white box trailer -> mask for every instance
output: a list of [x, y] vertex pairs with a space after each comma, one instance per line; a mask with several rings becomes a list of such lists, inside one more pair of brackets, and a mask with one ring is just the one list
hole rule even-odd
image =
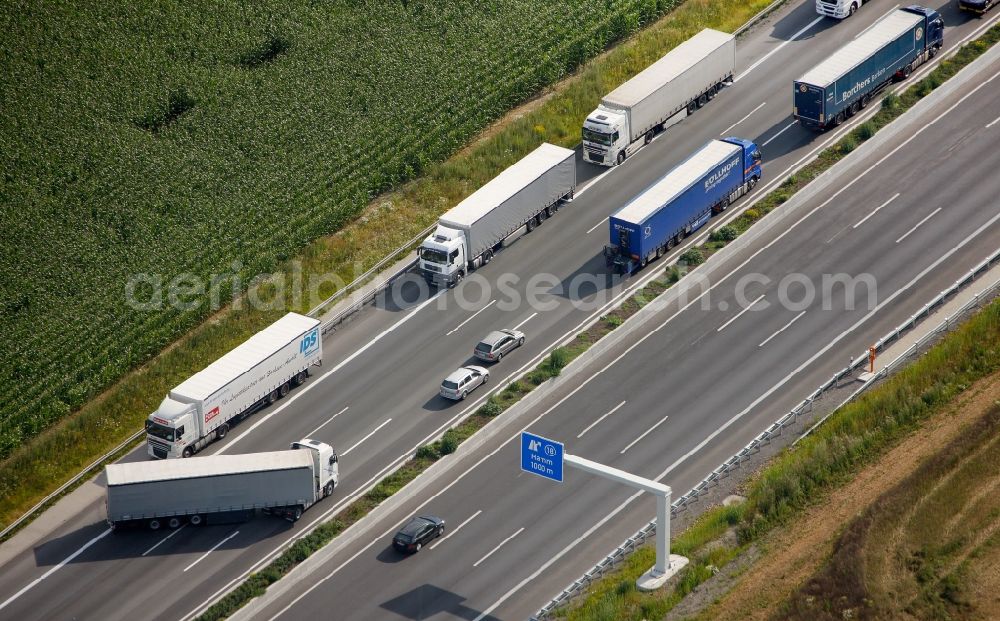
[[419, 250], [421, 272], [428, 281], [439, 285], [456, 283], [468, 272], [489, 262], [504, 240], [525, 225], [529, 232], [546, 217], [552, 214], [561, 202], [571, 200], [576, 186], [575, 151], [544, 143], [440, 217], [437, 229], [422, 244]]
[[660, 59], [604, 97], [598, 108], [588, 116], [584, 123], [582, 134], [585, 161], [608, 166], [619, 164], [643, 145], [651, 141], [656, 132], [682, 119], [712, 98], [725, 83], [732, 80], [735, 69], [735, 35], [705, 28], [696, 35], [673, 49]]
[[107, 520], [112, 528], [133, 525], [143, 525], [155, 530], [164, 526], [175, 528], [186, 522], [196, 525], [205, 523], [235, 521], [250, 518], [258, 509], [296, 520], [314, 503], [332, 493], [339, 482], [338, 457], [330, 445], [307, 439], [292, 444], [292, 450], [238, 455], [216, 455], [187, 460], [152, 461], [110, 464], [105, 469], [107, 481], [106, 498]]
[[270, 404], [304, 381], [311, 366], [322, 364], [322, 343], [319, 320], [295, 313], [289, 313], [173, 389], [146, 421], [148, 454], [156, 458], [189, 457], [213, 441], [226, 435], [234, 419], [243, 417], [259, 406]]

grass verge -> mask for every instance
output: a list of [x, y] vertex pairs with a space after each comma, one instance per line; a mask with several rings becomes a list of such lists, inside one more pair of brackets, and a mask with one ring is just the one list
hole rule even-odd
[[[1000, 368], [1000, 302], [993, 304], [947, 338], [922, 359], [880, 387], [838, 411], [824, 426], [803, 442], [795, 452], [785, 452], [754, 482], [747, 503], [738, 507], [718, 508], [705, 513], [671, 545], [690, 560], [674, 588], [650, 595], [636, 591], [634, 581], [654, 563], [655, 552], [647, 547], [641, 548], [616, 571], [596, 583], [582, 603], [554, 611], [554, 617], [582, 621], [605, 619], [646, 619], [662, 617], [696, 586], [709, 578], [721, 559], [732, 559], [750, 543], [799, 512], [818, 495], [846, 479], [974, 381]], [[1000, 40], [1000, 26], [995, 26], [934, 69], [929, 75], [899, 96], [890, 93], [884, 97], [881, 108], [870, 120], [857, 127], [729, 224], [715, 232], [705, 244], [684, 253], [689, 262], [695, 263], [708, 258], [794, 194], [989, 49]], [[731, 525], [738, 534], [737, 543], [727, 546], [707, 546]], [[676, 267], [668, 272], [668, 282], [679, 277]]]
[[[284, 307], [265, 312], [237, 302], [220, 312], [76, 412], [17, 449], [0, 464], [0, 527], [6, 526], [65, 481], [133, 434], [168, 390], [279, 317], [285, 310], [306, 311], [312, 299], [324, 298], [433, 222], [437, 216], [544, 141], [569, 146], [577, 143], [581, 121], [597, 104], [601, 96], [706, 26], [731, 32], [770, 3], [765, 0], [688, 0], [654, 24], [582, 68], [574, 75], [488, 132], [479, 141], [446, 162], [428, 166], [425, 176], [375, 200], [359, 219], [340, 232], [311, 242], [297, 258], [284, 264], [275, 277], [275, 283], [302, 282], [302, 274], [328, 275], [311, 293], [290, 299]], [[257, 299], [272, 300], [277, 288], [272, 282], [263, 284]], [[668, 10], [676, 3], [656, 0], [656, 11]], [[634, 33], [639, 21], [626, 23], [625, 34]]]

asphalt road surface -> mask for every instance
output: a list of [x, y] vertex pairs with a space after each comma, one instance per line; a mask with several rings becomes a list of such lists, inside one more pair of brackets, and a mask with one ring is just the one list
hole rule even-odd
[[[488, 392], [482, 388], [465, 403], [450, 403], [437, 396], [437, 384], [450, 371], [469, 360], [476, 341], [493, 328], [518, 326], [529, 335], [526, 346], [491, 368], [490, 388], [505, 385], [504, 379], [566, 337], [632, 284], [608, 282], [600, 252], [607, 236], [605, 217], [711, 138], [729, 134], [756, 139], [765, 154], [765, 184], [830, 138], [791, 125], [789, 83], [894, 6], [885, 0], [875, 0], [848, 21], [818, 20], [809, 2], [787, 6], [738, 41], [738, 80], [705, 108], [669, 130], [619, 168], [608, 171], [580, 163], [579, 175], [586, 189], [550, 221], [515, 242], [460, 288], [429, 298], [414, 281], [399, 290], [408, 302], [388, 301], [366, 311], [324, 340], [324, 367], [304, 386], [271, 408], [254, 415], [206, 453], [278, 450], [307, 435], [334, 445], [342, 455], [340, 489], [294, 524], [264, 517], [235, 526], [187, 527], [168, 533], [107, 533], [102, 500], [73, 493], [54, 507], [57, 526], [6, 542], [0, 584], [0, 616], [23, 619], [183, 619], [263, 562], [297, 533], [336, 509], [480, 403]], [[783, 311], [747, 312], [720, 331], [711, 321], [739, 312], [734, 304], [729, 312], [682, 314], [629, 354], [629, 361], [654, 346], [660, 355], [616, 379], [609, 368], [602, 392], [591, 392], [596, 378], [552, 413], [574, 418], [565, 432], [541, 419], [538, 431], [573, 437], [623, 400], [627, 403], [573, 444], [574, 451], [599, 461], [622, 449], [664, 416], [670, 416], [612, 463], [654, 475], [678, 448], [664, 448], [661, 434], [688, 442], [734, 416], [735, 407], [772, 378], [788, 374], [788, 365], [818, 350], [811, 337], [824, 325], [848, 327], [858, 313], [808, 312], [762, 348], [758, 333], [778, 330], [794, 317]], [[376, 567], [381, 578], [366, 590], [330, 583], [341, 596], [336, 610], [366, 618], [392, 610], [423, 619], [435, 610], [486, 610], [524, 574], [537, 568], [539, 555], [560, 551], [575, 530], [555, 520], [551, 537], [526, 520], [538, 511], [519, 497], [531, 488], [583, 520], [628, 496], [577, 476], [563, 487], [558, 501], [543, 481], [516, 481], [506, 476], [512, 458], [505, 448], [433, 502], [453, 527], [482, 509], [454, 539], [408, 563], [380, 563], [381, 549], [360, 554], [345, 575], [352, 584], [370, 582]], [[790, 237], [803, 243], [774, 265], [811, 274], [827, 267], [825, 256], [839, 257], [835, 272], [870, 271], [878, 276], [880, 298], [910, 279], [915, 270], [972, 230], [958, 198], [988, 197], [976, 160], [991, 161], [984, 143], [978, 156], [973, 146], [989, 118], [956, 151], [945, 153], [942, 146], [958, 136], [934, 128], [935, 142], [923, 142], [921, 163], [907, 168], [908, 189], [928, 178], [930, 160], [953, 167], [948, 183], [965, 170], [979, 170], [973, 194], [951, 192], [933, 216], [902, 194], [863, 225], [825, 244], [837, 231], [829, 223], [817, 233], [808, 219]], [[694, 455], [667, 481], [677, 490], [685, 490], [793, 402], [844, 361], [832, 354], [797, 374]], [[652, 514], [651, 503], [639, 498], [563, 558], [558, 569], [507, 598], [495, 613], [512, 619], [534, 609]], [[855, 352], [921, 300], [944, 286], [997, 243], [994, 227], [969, 242], [835, 348]], [[948, 3], [940, 8], [947, 22], [946, 47], [984, 27], [989, 20], [971, 20]], [[466, 552], [487, 551], [524, 526], [524, 530], [472, 570], [466, 558], [445, 550], [476, 533], [479, 544]], [[872, 206], [862, 200], [870, 189], [837, 198], [838, 209], [856, 199], [855, 215]], [[602, 277], [579, 288], [583, 306], [568, 293], [577, 276], [590, 272]], [[468, 489], [480, 470], [498, 477], [485, 504], [482, 481]], [[897, 244], [893, 233], [914, 226], [923, 217], [930, 218]], [[755, 259], [765, 273], [770, 251]], [[988, 203], [979, 203], [977, 218], [992, 211]], [[529, 290], [538, 291], [536, 305], [527, 304]], [[741, 390], [720, 390], [719, 378]], [[669, 415], [653, 405], [676, 404]], [[531, 280], [540, 272], [553, 275], [550, 280]], [[874, 246], [852, 242], [864, 234]], [[298, 605], [309, 607], [319, 590]], [[723, 338], [739, 342], [715, 346]], [[146, 459], [141, 452], [125, 459]]]

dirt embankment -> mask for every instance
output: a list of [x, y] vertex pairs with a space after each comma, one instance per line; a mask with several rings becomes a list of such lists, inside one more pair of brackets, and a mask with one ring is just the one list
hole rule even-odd
[[704, 602], [698, 619], [800, 619], [807, 621], [858, 619], [1000, 619], [1000, 374], [994, 374], [969, 387], [951, 406], [929, 420], [897, 446], [793, 522], [768, 536], [754, 552], [762, 552], [761, 558], [746, 568], [717, 602]]

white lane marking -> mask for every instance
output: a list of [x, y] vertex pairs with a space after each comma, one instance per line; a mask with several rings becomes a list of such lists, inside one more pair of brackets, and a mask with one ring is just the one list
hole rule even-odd
[[895, 243], [899, 243], [911, 234], [916, 231], [919, 227], [925, 223], [932, 217], [943, 209], [939, 207], [933, 211], [921, 220], [913, 227], [910, 229], [899, 238], [897, 239]]
[[[662, 472], [654, 480], [659, 482], [677, 467], [700, 450], [762, 401], [778, 390], [794, 376], [832, 348], [847, 335], [865, 322], [900, 294], [921, 280], [929, 273], [946, 261], [956, 252], [1000, 219], [999, 213], [929, 266], [908, 283], [835, 338], [826, 346], [776, 384], [744, 410], [734, 416]], [[644, 492], [636, 492], [598, 522], [556, 554], [552, 556], [534, 572], [509, 590], [493, 604], [481, 612], [473, 621], [481, 621], [526, 585], [534, 580], [581, 542], [586, 540], [595, 532], [616, 516], [638, 498]]]
[[476, 517], [482, 513], [482, 510], [478, 510], [472, 515], [456, 527], [449, 532], [444, 537], [439, 539], [431, 545], [430, 544], [429, 549], [433, 549], [461, 530], [463, 527]]
[[1, 610], [54, 573], [73, 560], [98, 541], [111, 534], [112, 530], [109, 528], [86, 543], [61, 562], [27, 585], [3, 602], [0, 606]]
[[717, 332], [721, 332], [723, 330], [740, 317], [744, 314], [749, 311], [761, 300], [765, 297], [765, 294], [761, 294], [761, 295], [748, 305], [742, 310], [730, 319], [717, 329]]
[[427, 300], [416, 307], [411, 312], [384, 331], [376, 336], [362, 347], [328, 371], [303, 387], [293, 392], [291, 396], [280, 406], [272, 412], [257, 421], [242, 434], [234, 438], [214, 454], [221, 454], [229, 450], [237, 443], [271, 418], [281, 412], [296, 400], [364, 352], [388, 334], [394, 331], [441, 295], [445, 293], [447, 289], [441, 289]]
[[653, 431], [668, 419], [669, 415], [665, 416], [623, 449], [619, 453], [623, 454], [632, 447]]
[[781, 328], [775, 332], [766, 339], [759, 344], [758, 347], [762, 347], [771, 340], [783, 332], [806, 313], [808, 311], [803, 310], [791, 320]]
[[586, 433], [595, 426], [622, 407], [627, 403], [624, 399], [623, 401], [616, 406], [608, 412], [593, 422], [577, 435], [578, 440]]
[[780, 130], [770, 138], [761, 144], [761, 148], [765, 147], [771, 142], [777, 138], [786, 131], [797, 124], [797, 121], [793, 121]]
[[811, 22], [794, 34], [787, 40], [783, 42], [770, 52], [747, 68], [742, 74], [734, 78], [733, 82], [735, 83], [745, 77], [772, 56], [777, 53], [787, 45], [803, 34], [812, 27], [825, 19], [824, 16], [819, 16]]
[[187, 526], [187, 522], [178, 528], [174, 530], [169, 534], [144, 552], [141, 556], [144, 557], [182, 530]]
[[724, 136], [732, 129], [750, 117], [753, 113], [757, 111], [766, 105], [766, 102], [763, 102], [743, 117], [725, 129], [721, 133], [720, 131], [720, 136]]
[[537, 312], [533, 312], [533, 313], [521, 322], [514, 327], [513, 330], [517, 330], [533, 318], [539, 313]]
[[984, 127], [988, 129], [999, 122], [1000, 122], [1000, 117], [996, 118], [998, 119], [995, 119]]
[[901, 195], [897, 193], [890, 198], [859, 221], [855, 224], [854, 224], [852, 228], [855, 229], [862, 225], [866, 221], [873, 216], [880, 210], [889, 204]]
[[874, 22], [859, 33], [854, 36], [853, 39], [856, 39], [867, 32], [885, 17], [901, 6], [897, 4], [891, 8], [884, 13], [878, 18], [874, 20]]
[[206, 557], [225, 543], [239, 534], [238, 530], [232, 533], [207, 551], [200, 557], [185, 568], [183, 572], [187, 571], [206, 558]]
[[484, 556], [474, 563], [473, 562], [473, 567], [477, 567], [486, 560], [497, 551], [504, 545], [526, 529], [522, 527], [511, 535], [502, 541], [494, 548]]
[[356, 443], [343, 452], [341, 455], [345, 456], [371, 437], [377, 432], [385, 426], [391, 422], [392, 418], [389, 418], [377, 427], [370, 432], [360, 440]]
[[599, 222], [588, 230], [585, 234], [589, 234], [601, 226], [610, 219], [606, 217]]
[[450, 335], [456, 332], [460, 329], [470, 321], [480, 314], [486, 310], [496, 302], [496, 299], [493, 299], [482, 308], [474, 313], [469, 317], [452, 330], [446, 333], [446, 335]]
[[330, 418], [304, 436], [306, 438], [310, 438], [320, 429], [326, 425], [331, 422], [337, 417], [345, 412], [349, 409], [349, 405], [341, 410], [330, 417]]

